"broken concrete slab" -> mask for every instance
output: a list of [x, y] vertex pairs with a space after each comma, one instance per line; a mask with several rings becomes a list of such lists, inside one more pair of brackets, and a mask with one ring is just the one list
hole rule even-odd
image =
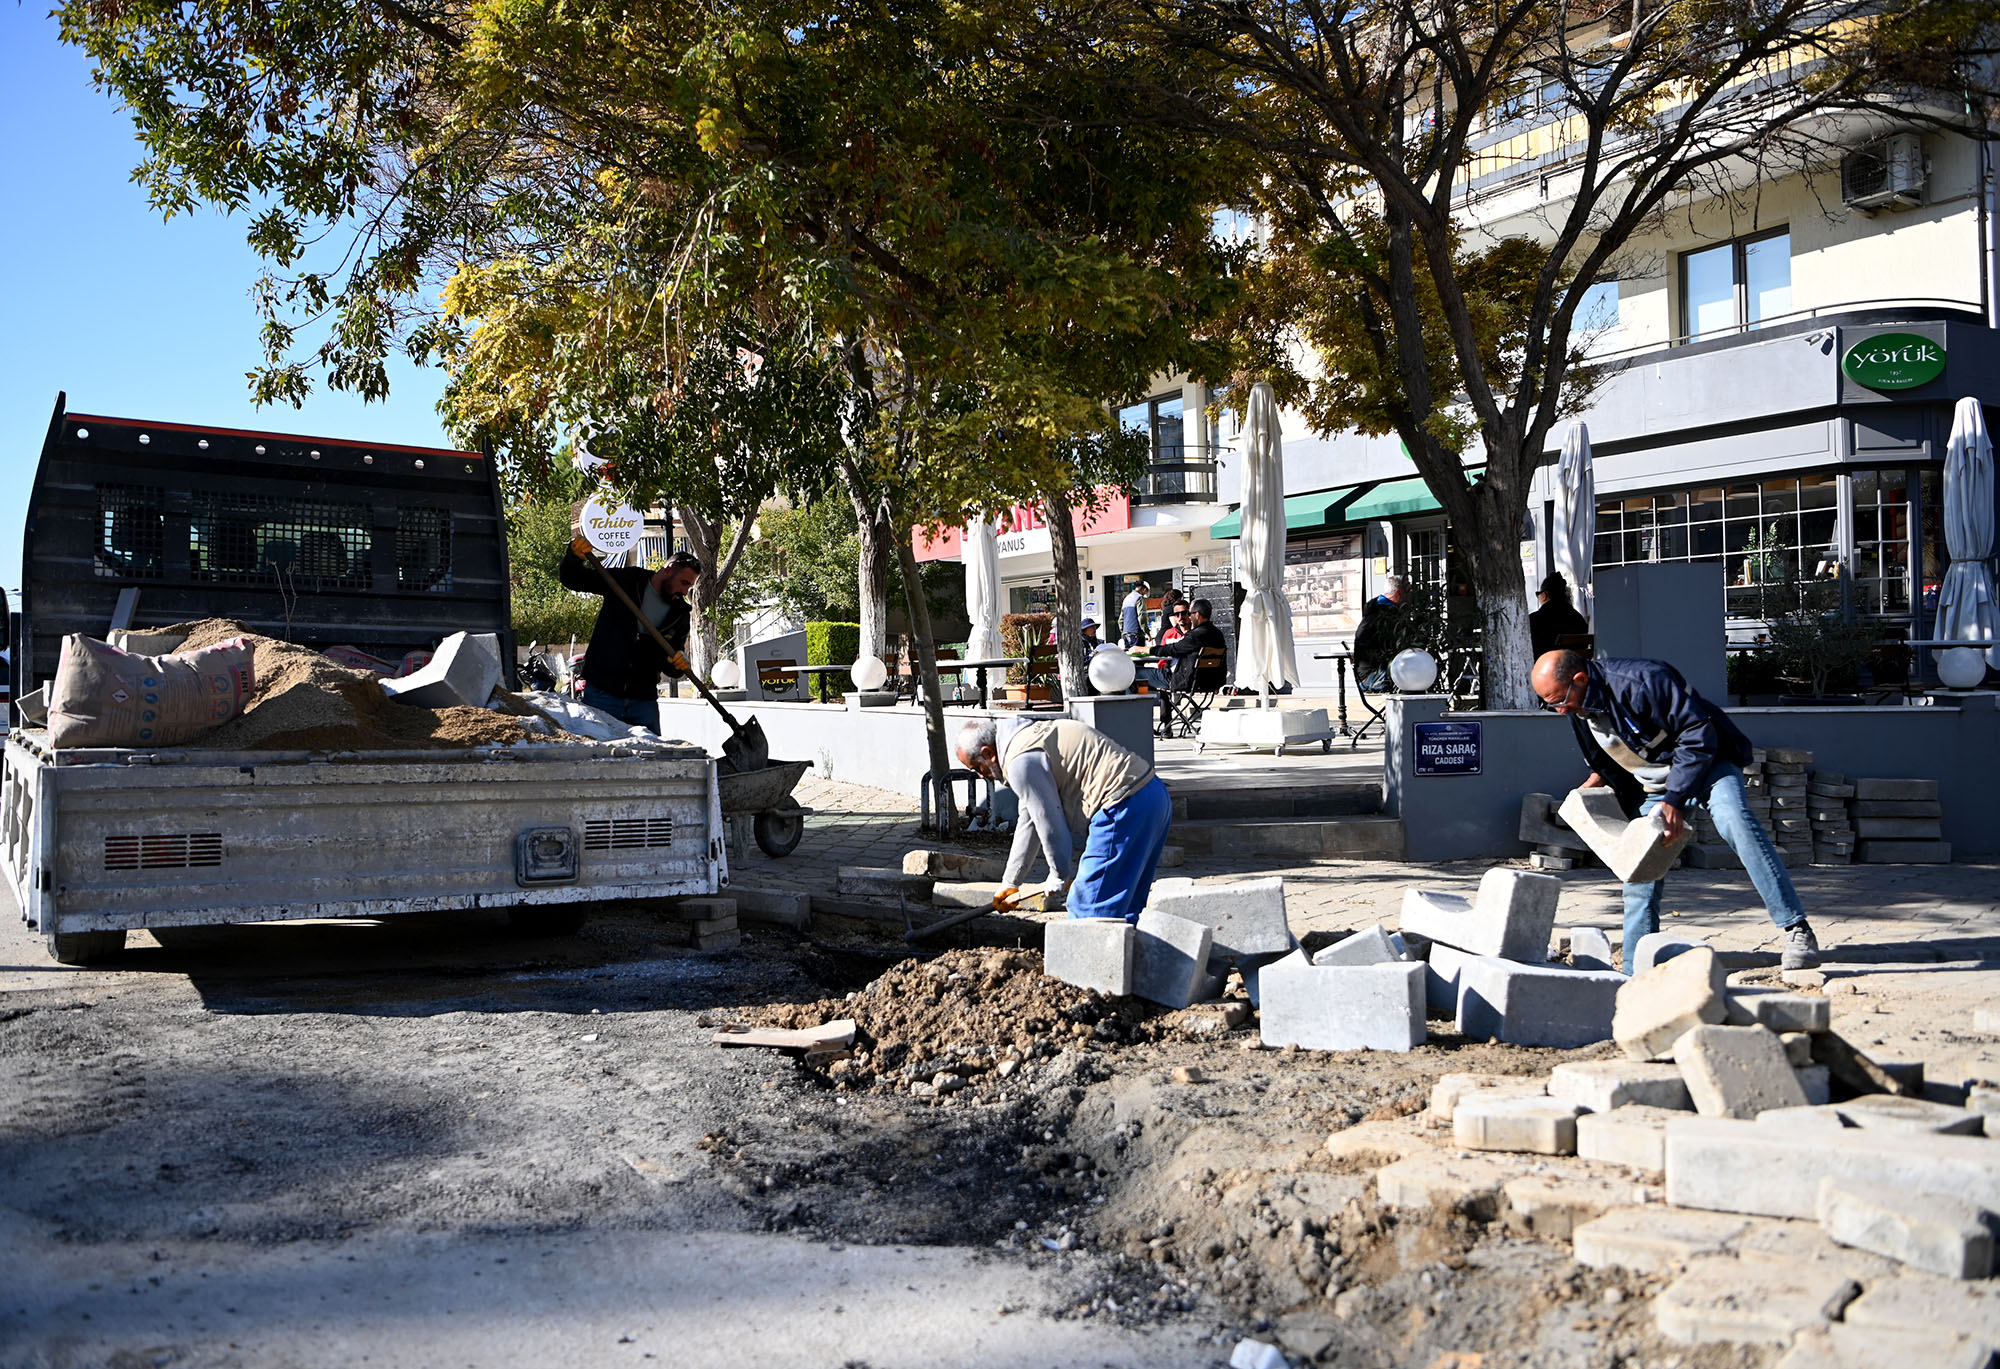
[[1916, 1334], [1944, 1328], [1960, 1331], [1990, 1345], [2000, 1345], [2000, 1290], [1989, 1284], [1947, 1282], [1929, 1277], [1912, 1276], [1871, 1284], [1865, 1293], [1845, 1310], [1844, 1319], [1849, 1325]]
[[1562, 1063], [1550, 1075], [1547, 1088], [1550, 1097], [1571, 1102], [1591, 1112], [1606, 1112], [1631, 1105], [1691, 1112], [1694, 1106], [1677, 1063], [1634, 1062], [1626, 1059]]
[[1900, 1131], [1926, 1134], [1979, 1136], [1984, 1134], [1984, 1116], [1976, 1111], [1919, 1098], [1870, 1093], [1816, 1110], [1834, 1115], [1843, 1127]]
[[1399, 937], [1378, 924], [1344, 937], [1311, 955], [1312, 963], [1320, 966], [1377, 964], [1409, 961], [1411, 957]]
[[1777, 1362], [1775, 1369], [1909, 1369], [1920, 1364], [1925, 1369], [1988, 1369], [1996, 1352], [1992, 1345], [1945, 1327], [1914, 1329], [1889, 1329], [1836, 1322], [1824, 1327], [1799, 1332], [1787, 1354]]
[[1640, 974], [1689, 950], [1711, 944], [1700, 938], [1676, 932], [1654, 932], [1643, 935], [1635, 945], [1633, 966], [1627, 967], [1631, 974]]
[[385, 693], [401, 702], [432, 709], [457, 706], [484, 707], [502, 680], [500, 637], [492, 633], [472, 634], [457, 632], [443, 639], [428, 665], [400, 679], [383, 679], [380, 683]]
[[1659, 1059], [1672, 1049], [1681, 1036], [1694, 1027], [1723, 1021], [1725, 972], [1712, 947], [1700, 946], [1625, 980], [1616, 995], [1612, 1034], [1629, 1058], [1641, 1060]]
[[[1831, 1101], [1831, 1077], [1827, 1067], [1818, 1065], [1794, 1066], [1794, 1074], [1810, 1105], [1822, 1105]], [[1787, 1054], [1790, 1060], [1792, 1053], [1788, 1047]]]
[[1514, 1044], [1568, 1048], [1590, 1044], [1609, 1038], [1617, 997], [1625, 978], [1614, 971], [1587, 971], [1551, 964], [1524, 964], [1494, 957], [1477, 957], [1461, 969], [1456, 1019], [1459, 1032], [1475, 1038], [1491, 1038]]
[[1523, 796], [1518, 829], [1519, 840], [1531, 846], [1558, 848], [1562, 850], [1587, 853], [1589, 848], [1586, 842], [1561, 822], [1557, 814], [1557, 799], [1545, 793], [1530, 793]]
[[1448, 1125], [1453, 1119], [1457, 1104], [1463, 1099], [1476, 1096], [1514, 1097], [1545, 1097], [1546, 1093], [1544, 1080], [1537, 1076], [1512, 1076], [1476, 1073], [1453, 1073], [1442, 1076], [1434, 1083], [1429, 1098], [1427, 1114], [1434, 1123]]
[[1692, 827], [1685, 827], [1675, 842], [1666, 841], [1664, 819], [1656, 812], [1635, 820], [1627, 820], [1616, 792], [1608, 787], [1572, 790], [1559, 807], [1558, 816], [1575, 832], [1620, 880], [1629, 883], [1650, 883], [1663, 877], [1678, 860], [1682, 850], [1692, 838]]
[[1749, 1265], [1728, 1257], [1701, 1257], [1654, 1299], [1657, 1329], [1667, 1338], [1685, 1344], [1744, 1342], [1786, 1345], [1801, 1331], [1819, 1329], [1838, 1316], [1860, 1291], [1855, 1281], [1837, 1273], [1815, 1269], [1793, 1270], [1776, 1265]]
[[1377, 1197], [1384, 1206], [1411, 1208], [1433, 1207], [1459, 1211], [1478, 1220], [1489, 1221], [1498, 1217], [1504, 1185], [1522, 1172], [1522, 1167], [1478, 1155], [1462, 1159], [1446, 1154], [1414, 1155], [1383, 1168], [1376, 1173]]
[[1761, 1026], [1778, 1033], [1816, 1033], [1830, 1030], [1830, 1000], [1823, 995], [1793, 993], [1758, 987], [1732, 987], [1725, 992], [1726, 1024], [1736, 1026]]
[[1764, 1028], [1705, 1025], [1690, 1030], [1674, 1045], [1674, 1055], [1697, 1111], [1706, 1117], [1754, 1118], [1766, 1110], [1806, 1106], [1806, 1097], [1776, 1035]]
[[692, 896], [677, 898], [665, 905], [665, 911], [679, 920], [697, 923], [727, 919], [733, 924], [740, 908], [735, 896]]
[[1569, 1241], [1577, 1228], [1631, 1202], [1634, 1186], [1627, 1180], [1587, 1174], [1571, 1175], [1544, 1173], [1525, 1175], [1507, 1182], [1502, 1190], [1505, 1201], [1504, 1223], [1509, 1230], [1542, 1240]]
[[1616, 969], [1610, 939], [1603, 930], [1592, 927], [1577, 927], [1569, 929], [1570, 958], [1572, 967], [1583, 970], [1610, 971]]
[[1465, 968], [1481, 958], [1441, 943], [1431, 943], [1427, 953], [1426, 1004], [1428, 1013], [1433, 1016], [1456, 1019], [1461, 980]]
[[1747, 1230], [1729, 1243], [1729, 1252], [1749, 1263], [1776, 1263], [1796, 1268], [1816, 1266], [1854, 1279], [1865, 1287], [1874, 1281], [1899, 1276], [1902, 1268], [1876, 1254], [1840, 1245], [1831, 1239], [1817, 1222], [1761, 1217], [1753, 1217]]
[[740, 922], [783, 926], [795, 930], [805, 930], [811, 926], [811, 896], [804, 891], [755, 887], [731, 884], [730, 895], [737, 903], [737, 915]]
[[905, 853], [902, 864], [903, 873], [915, 876], [928, 876], [935, 880], [999, 882], [1005, 874], [1005, 861], [1003, 857], [969, 852], [917, 849]]
[[1132, 994], [1136, 928], [1122, 919], [1072, 918], [1048, 923], [1044, 928], [1044, 969], [1050, 976], [1075, 986], [1117, 996]]
[[1278, 876], [1258, 879], [1204, 884], [1174, 880], [1154, 883], [1148, 907], [1207, 924], [1213, 929], [1212, 956], [1239, 960], [1286, 955], [1294, 945], [1286, 917], [1283, 881]]
[[1175, 1009], [1184, 1008], [1203, 997], [1210, 978], [1207, 972], [1213, 933], [1207, 924], [1150, 909], [1138, 916], [1133, 951], [1133, 991], [1134, 995]]
[[1880, 1062], [1873, 1060], [1836, 1033], [1829, 1031], [1811, 1034], [1811, 1046], [1814, 1063], [1827, 1066], [1834, 1082], [1849, 1092], [1857, 1094], [1884, 1093], [1913, 1096], [1921, 1093], [1921, 1078], [1917, 1080], [1914, 1088]]
[[1654, 1172], [1664, 1172], [1666, 1127], [1671, 1120], [1690, 1115], [1687, 1111], [1639, 1105], [1628, 1105], [1606, 1112], [1585, 1113], [1577, 1118], [1577, 1154], [1582, 1158]]
[[1841, 1244], [1868, 1251], [1928, 1272], [1955, 1279], [1984, 1279], [1993, 1272], [1994, 1240], [1988, 1225], [1991, 1215], [1975, 1205], [1950, 1195], [1918, 1192], [1889, 1183], [1864, 1183], [1831, 1177], [1822, 1180], [1818, 1196], [1819, 1222], [1827, 1235]]
[[1812, 1065], [1810, 1034], [1802, 1032], [1782, 1032], [1779, 1038], [1786, 1052], [1787, 1060], [1796, 1069], [1804, 1068]]
[[907, 873], [899, 868], [843, 866], [837, 868], [836, 889], [840, 895], [862, 897], [895, 898], [900, 895], [911, 901], [930, 902], [936, 880], [927, 875]]
[[1818, 1184], [1827, 1177], [1873, 1183], [1888, 1175], [1918, 1191], [1955, 1195], [1989, 1210], [2000, 1211], [2000, 1149], [1983, 1138], [1858, 1129], [1829, 1130], [1718, 1118], [1690, 1117], [1668, 1123], [1666, 1147], [1667, 1199], [1678, 1206], [1816, 1221]]
[[1412, 962], [1317, 966], [1299, 952], [1260, 969], [1260, 1036], [1266, 1046], [1296, 1045], [1306, 1049], [1408, 1051], [1428, 1040], [1424, 1008], [1424, 965]]
[[996, 882], [953, 882], [935, 881], [932, 888], [931, 901], [935, 907], [962, 908], [991, 907], [994, 899], [1005, 886]]
[[1470, 953], [1523, 961], [1541, 961], [1546, 957], [1562, 883], [1556, 876], [1496, 866], [1483, 875], [1474, 898], [1436, 890], [1410, 889], [1405, 892], [1399, 928]]
[[1575, 1104], [1545, 1097], [1495, 1097], [1488, 1094], [1476, 1094], [1459, 1100], [1453, 1114], [1453, 1137], [1457, 1144], [1473, 1150], [1521, 1152], [1548, 1155], [1574, 1155], [1576, 1147], [1576, 1119], [1580, 1110]]
[[1643, 1273], [1659, 1273], [1706, 1255], [1722, 1255], [1730, 1241], [1749, 1228], [1749, 1219], [1733, 1215], [1653, 1206], [1617, 1208], [1592, 1221], [1578, 1226], [1572, 1236], [1573, 1254], [1578, 1262], [1594, 1268], [1619, 1267]]

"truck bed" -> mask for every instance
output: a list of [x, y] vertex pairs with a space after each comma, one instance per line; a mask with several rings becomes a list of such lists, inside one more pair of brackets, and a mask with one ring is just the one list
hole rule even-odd
[[369, 917], [433, 910], [544, 905], [714, 892], [728, 877], [714, 762], [698, 748], [676, 743], [590, 742], [439, 751], [324, 753], [218, 750], [189, 747], [154, 750], [52, 750], [43, 730], [16, 730], [7, 738], [0, 780], [0, 866], [28, 925], [47, 935], [288, 919]]

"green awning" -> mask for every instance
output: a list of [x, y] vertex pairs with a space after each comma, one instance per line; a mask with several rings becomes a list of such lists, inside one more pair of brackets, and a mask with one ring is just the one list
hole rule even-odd
[[1346, 511], [1348, 521], [1361, 522], [1435, 511], [1441, 507], [1420, 476], [1381, 483], [1351, 504]]
[[[1363, 487], [1349, 486], [1335, 489], [1287, 497], [1284, 503], [1286, 529], [1291, 532], [1315, 529], [1341, 521], [1343, 504], [1357, 495]], [[1210, 536], [1218, 540], [1237, 539], [1241, 535], [1242, 517], [1240, 507], [1216, 522], [1210, 529]]]

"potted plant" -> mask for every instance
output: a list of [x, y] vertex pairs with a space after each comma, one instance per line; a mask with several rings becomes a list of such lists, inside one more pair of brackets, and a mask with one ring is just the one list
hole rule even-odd
[[1783, 607], [1769, 621], [1772, 662], [1779, 677], [1804, 691], [1782, 696], [1785, 704], [1860, 704], [1860, 695], [1849, 692], [1858, 686], [1861, 672], [1874, 645], [1875, 628], [1848, 616], [1843, 606], [1842, 582], [1838, 577], [1800, 584], [1788, 571], [1774, 596]]
[[1002, 694], [1009, 702], [1052, 702], [1056, 677], [1055, 651], [1047, 644], [1054, 616], [1047, 613], [1010, 614], [1001, 616], [1000, 628], [1003, 650], [1007, 656], [1025, 658], [1029, 664], [1010, 666]]

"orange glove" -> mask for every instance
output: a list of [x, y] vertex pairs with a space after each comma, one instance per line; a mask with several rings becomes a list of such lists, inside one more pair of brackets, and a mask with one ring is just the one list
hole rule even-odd
[[595, 554], [594, 549], [588, 540], [580, 534], [573, 538], [571, 545], [572, 552], [581, 559], [588, 560]]
[[1010, 886], [1001, 889], [993, 896], [993, 907], [996, 912], [1008, 912], [1014, 909], [1016, 899], [1021, 891], [1018, 887]]

